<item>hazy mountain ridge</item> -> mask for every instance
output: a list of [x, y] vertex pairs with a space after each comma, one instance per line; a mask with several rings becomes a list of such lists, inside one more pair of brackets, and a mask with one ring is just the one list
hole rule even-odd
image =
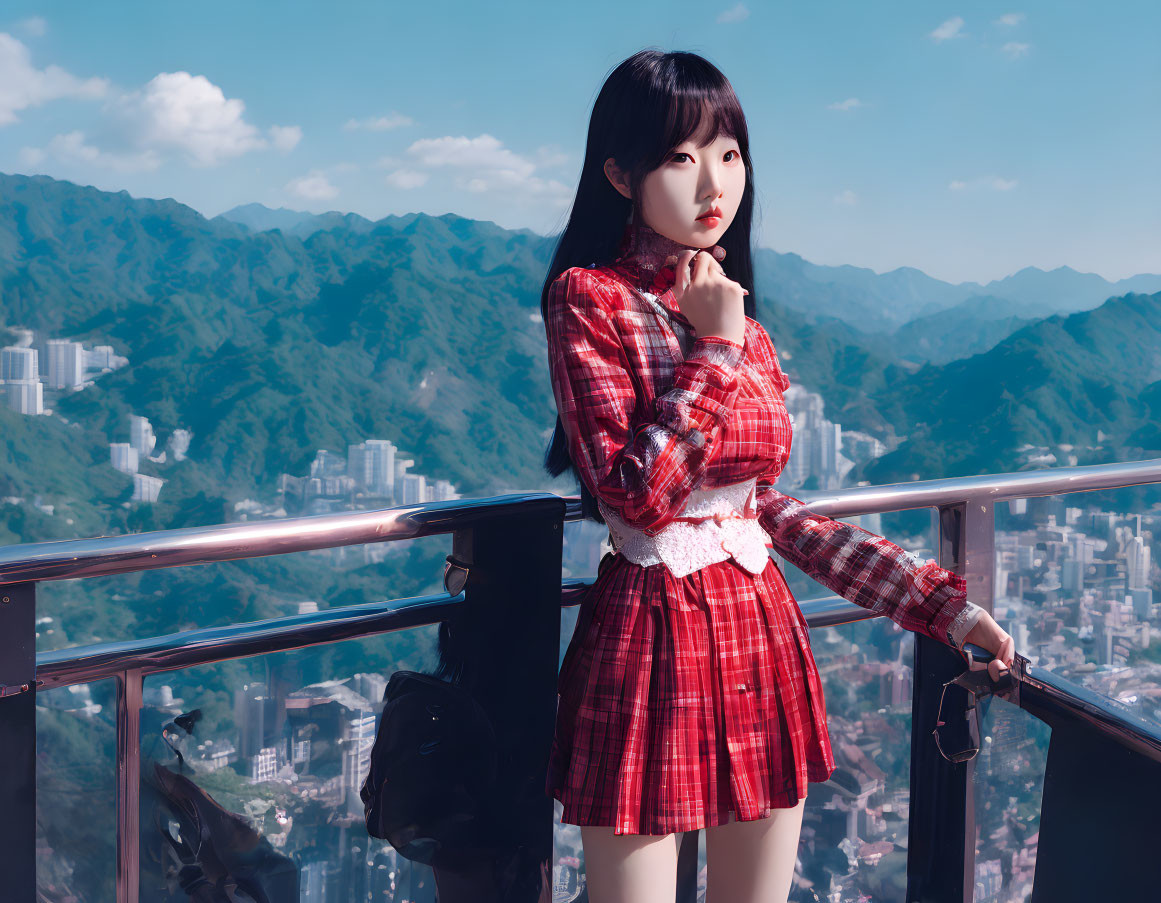
[[1017, 316], [1018, 302], [992, 295], [973, 295], [954, 305], [936, 313], [921, 315], [897, 328], [893, 333], [894, 345], [904, 359], [921, 363], [925, 361], [940, 364], [985, 352], [1019, 329], [1040, 319]]
[[[841, 319], [890, 346], [893, 342], [890, 336], [911, 320], [941, 314], [981, 295], [1010, 301], [1009, 316], [1031, 319], [1094, 308], [1110, 297], [1133, 292], [1161, 292], [1161, 274], [1141, 274], [1112, 283], [1097, 275], [1062, 266], [1048, 272], [1029, 266], [1010, 276], [982, 285], [976, 282], [946, 283], [907, 266], [879, 274], [868, 268], [851, 266], [830, 267], [812, 264], [795, 254], [757, 248], [755, 255], [756, 278], [760, 283], [776, 285], [781, 302], [812, 317], [821, 316]], [[996, 332], [995, 315], [982, 313], [978, 324], [965, 317], [959, 329], [968, 329], [969, 345], [978, 343], [972, 331]], [[947, 351], [936, 349], [937, 356], [947, 356]]]
[[[876, 483], [910, 479], [915, 472], [926, 478], [1011, 470], [1017, 447], [1025, 443], [1052, 448], [1074, 445], [1079, 464], [1139, 459], [1161, 455], [1161, 436], [1155, 427], [1161, 372], [1161, 291], [1150, 295], [1134, 293], [1112, 298], [1094, 310], [1053, 316], [1022, 327], [987, 352], [941, 366], [925, 365], [902, 385], [874, 394], [874, 404], [890, 420], [911, 425], [910, 439], [894, 451], [868, 464], [862, 477]], [[1098, 443], [1098, 428], [1109, 437]]]

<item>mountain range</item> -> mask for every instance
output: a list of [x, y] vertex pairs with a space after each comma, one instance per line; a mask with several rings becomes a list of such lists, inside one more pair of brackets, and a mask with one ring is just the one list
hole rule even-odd
[[[466, 498], [532, 489], [573, 493], [577, 487], [547, 478], [540, 463], [555, 416], [538, 297], [555, 240], [450, 214], [390, 216], [374, 222], [353, 214], [310, 214], [249, 204], [210, 219], [171, 199], [142, 199], [42, 176], [0, 175], [0, 345], [20, 326], [91, 344], [107, 344], [130, 361], [77, 392], [48, 393], [54, 416], [24, 416], [0, 405], [0, 545], [226, 523], [244, 499], [277, 505], [279, 474], [305, 475], [319, 448], [338, 453], [367, 438], [390, 438], [428, 477], [449, 479]], [[883, 438], [892, 450], [848, 476], [877, 483], [1021, 469], [1028, 445], [1080, 464], [1161, 456], [1161, 276], [1143, 275], [1114, 284], [1063, 267], [1048, 273], [1030, 268], [988, 285], [942, 283], [908, 267], [881, 274], [857, 267], [818, 267], [795, 255], [755, 251], [757, 314], [777, 347], [791, 381], [823, 395], [829, 419]], [[371, 563], [320, 552], [151, 571], [105, 579], [49, 581], [37, 586], [38, 651], [297, 613], [305, 601], [323, 608], [439, 592], [449, 537], [386, 543], [389, 558]], [[111, 720], [64, 715], [38, 697], [38, 753], [42, 799], [64, 800], [37, 813], [48, 850], [46, 873], [112, 894]], [[435, 664], [436, 628], [426, 627], [275, 656], [301, 685], [362, 672], [428, 670]], [[236, 736], [234, 692], [252, 673], [244, 660], [165, 673], [174, 695], [201, 710], [200, 737]], [[162, 447], [173, 429], [193, 431], [187, 458], [139, 467], [166, 480], [157, 503], [132, 503], [132, 479], [110, 466], [109, 442], [126, 442], [130, 413], [148, 417]], [[111, 711], [112, 689], [108, 680], [93, 686], [93, 698]]]
[[[540, 464], [555, 411], [547, 377], [539, 292], [554, 240], [451, 214], [390, 216], [374, 222], [349, 214], [310, 215], [249, 205], [210, 219], [171, 199], [141, 199], [41, 176], [0, 175], [0, 326], [24, 326], [112, 347], [131, 363], [53, 404], [60, 417], [27, 417], [0, 409], [0, 427], [6, 435], [0, 495], [54, 499], [73, 521], [0, 506], [0, 528], [9, 542], [224, 521], [242, 498], [273, 499], [278, 473], [304, 474], [319, 447], [339, 452], [366, 438], [390, 438], [416, 462], [415, 471], [450, 480], [466, 496], [535, 488], [574, 489], [546, 478]], [[986, 286], [950, 285], [905, 268], [879, 276], [855, 267], [824, 268], [761, 248], [755, 253], [758, 318], [772, 335], [791, 380], [824, 396], [827, 418], [883, 438], [892, 450], [851, 476], [879, 482], [1017, 469], [1024, 445], [1045, 446], [1063, 463], [1138, 458], [1159, 454], [1161, 295], [1130, 292], [1094, 301], [1098, 278], [1068, 270], [1024, 271]], [[161, 442], [176, 427], [194, 431], [187, 461], [141, 467], [169, 480], [157, 504], [125, 507], [131, 480], [109, 467], [108, 442], [127, 440], [127, 414], [148, 416]], [[864, 329], [869, 310], [914, 312], [889, 333]], [[913, 352], [925, 335], [937, 360]], [[1161, 277], [1142, 275], [1122, 283], [1156, 285]]]

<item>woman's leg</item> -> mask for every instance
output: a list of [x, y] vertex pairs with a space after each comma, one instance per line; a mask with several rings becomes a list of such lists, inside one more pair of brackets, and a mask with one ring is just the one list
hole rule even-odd
[[734, 812], [730, 812], [728, 823], [706, 828], [706, 858], [707, 876], [706, 903], [786, 903], [791, 886], [805, 801], [804, 796], [795, 807], [770, 809], [770, 816], [748, 821], [737, 821]]
[[673, 903], [676, 897], [676, 872], [678, 835], [674, 833], [666, 835], [614, 835], [612, 827], [582, 825], [581, 830], [587, 891], [590, 903]]

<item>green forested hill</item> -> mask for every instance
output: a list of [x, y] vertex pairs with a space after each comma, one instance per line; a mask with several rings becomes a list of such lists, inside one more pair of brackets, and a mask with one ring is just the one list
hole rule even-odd
[[[415, 471], [452, 481], [465, 496], [570, 486], [547, 480], [540, 465], [554, 410], [545, 364], [538, 292], [553, 245], [550, 239], [460, 217], [414, 214], [349, 225], [339, 216], [295, 227], [307, 237], [255, 230], [221, 217], [210, 220], [174, 200], [139, 199], [43, 177], [0, 175], [0, 327], [31, 326], [93, 344], [110, 344], [131, 363], [55, 403], [58, 417], [28, 418], [1, 409], [0, 493], [56, 505], [51, 517], [26, 504], [0, 506], [0, 541], [12, 543], [225, 522], [240, 499], [274, 500], [278, 473], [303, 474], [319, 448], [338, 452], [366, 438], [389, 438], [416, 461]], [[1098, 426], [1112, 438], [1081, 460], [1155, 452], [1157, 431], [1147, 425], [1157, 409], [1158, 296], [1126, 295], [1093, 310], [1031, 323], [983, 353], [940, 366], [917, 364], [842, 320], [806, 315], [783, 301], [806, 290], [803, 278], [790, 289], [772, 276], [757, 285], [760, 318], [778, 346], [791, 380], [824, 395], [827, 416], [852, 429], [911, 438], [856, 476], [878, 482], [1013, 469], [1022, 443], [1094, 445]], [[259, 616], [284, 611], [275, 603], [278, 567], [289, 591], [325, 602], [343, 590], [334, 580], [278, 559], [265, 564], [267, 587], [243, 581], [197, 615], [135, 607], [123, 616], [143, 629], [238, 617], [239, 607]], [[188, 460], [140, 467], [168, 480], [157, 504], [128, 504], [132, 481], [109, 466], [108, 442], [126, 440], [128, 413], [148, 416], [162, 446], [173, 428], [193, 430]], [[435, 552], [406, 583], [419, 592], [439, 586]], [[347, 599], [373, 598], [375, 579], [395, 571], [375, 567], [365, 588]], [[904, 273], [911, 293], [926, 280]], [[171, 572], [165, 585], [192, 578]]]
[[[240, 499], [275, 502], [278, 473], [303, 474], [320, 447], [339, 453], [365, 438], [390, 438], [415, 462], [414, 471], [452, 481], [466, 497], [547, 484], [539, 464], [552, 401], [544, 365], [543, 326], [538, 322], [539, 289], [549, 249], [544, 238], [458, 217], [413, 215], [381, 221], [372, 232], [321, 231], [301, 239], [205, 218], [175, 201], [142, 200], [41, 177], [0, 176], [0, 327], [31, 327], [91, 344], [110, 344], [131, 363], [52, 403], [58, 417], [27, 417], [0, 409], [0, 494], [25, 498], [25, 504], [0, 504], [0, 543], [22, 543], [227, 522]], [[245, 563], [149, 572], [135, 577], [42, 586], [38, 610], [57, 619], [52, 635], [41, 634], [40, 648], [291, 613], [302, 599], [328, 606], [436, 591], [450, 540], [401, 544], [383, 564], [321, 568], [306, 554]], [[129, 504], [132, 480], [110, 467], [108, 442], [128, 439], [128, 413], [149, 417], [161, 446], [178, 426], [194, 432], [187, 460], [139, 467], [167, 480], [157, 504]], [[31, 505], [55, 505], [51, 516]]]
[[95, 386], [59, 400], [58, 413], [80, 426], [88, 453], [51, 463], [27, 480], [18, 461], [5, 468], [9, 494], [71, 495], [75, 471], [90, 456], [106, 470], [107, 442], [123, 440], [129, 412], [148, 417], [161, 441], [177, 426], [194, 430], [188, 470], [165, 487], [155, 519], [164, 527], [197, 492], [219, 495], [229, 503], [247, 497], [270, 498], [277, 472], [302, 473], [319, 447], [344, 452], [347, 444], [371, 437], [390, 438], [416, 459], [415, 470], [451, 480], [467, 494], [526, 484], [532, 475], [526, 440], [545, 428], [545, 405], [552, 403], [543, 371], [543, 328], [534, 318], [547, 248], [544, 239], [454, 217], [407, 216], [380, 223], [371, 233], [319, 232], [304, 241], [275, 232], [255, 233], [223, 220], [211, 221], [173, 201], [144, 201], [38, 177], [0, 176], [0, 321], [114, 347], [131, 365], [98, 379]]
[[[908, 442], [865, 467], [864, 477], [874, 482], [889, 482], [919, 473], [925, 478], [994, 472], [1013, 468], [1016, 449], [1025, 443], [1048, 447], [1064, 464], [1062, 446], [1072, 446], [1080, 464], [1161, 456], [1156, 423], [1159, 412], [1157, 383], [1161, 378], [1161, 293], [1151, 295], [1132, 293], [1109, 300], [1094, 310], [1054, 316], [1020, 329], [987, 352], [941, 366], [926, 365], [904, 382], [874, 395], [873, 405], [894, 422], [907, 424]], [[1098, 429], [1106, 435], [1098, 442]]]

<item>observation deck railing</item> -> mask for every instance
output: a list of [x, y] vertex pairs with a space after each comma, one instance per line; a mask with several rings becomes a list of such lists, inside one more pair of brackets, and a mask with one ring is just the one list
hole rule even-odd
[[[555, 714], [561, 607], [579, 604], [591, 580], [561, 578], [563, 523], [580, 517], [579, 499], [532, 493], [355, 512], [0, 547], [0, 868], [6, 901], [32, 903], [36, 898], [36, 691], [113, 678], [116, 685], [117, 903], [137, 903], [139, 884], [140, 719], [143, 677], [169, 670], [374, 635], [462, 617], [473, 633], [461, 678], [493, 719], [501, 745], [501, 783], [511, 807], [505, 822], [519, 872], [503, 900], [537, 901], [544, 874], [552, 875], [553, 803], [542, 791]], [[366, 604], [256, 622], [191, 630], [150, 638], [35, 653], [36, 590], [41, 581], [86, 578], [452, 533], [454, 558], [469, 567], [459, 591]], [[1161, 736], [1154, 725], [1115, 702], [1030, 665], [1007, 700], [1050, 725], [1052, 733], [1044, 782], [1033, 903], [1099, 899], [1161, 899], [1161, 882], [1153, 857], [1161, 846]], [[939, 564], [966, 576], [969, 598], [991, 611], [994, 597], [994, 505], [1004, 500], [1161, 483], [1161, 459], [1128, 463], [1060, 468], [797, 494], [820, 514], [837, 517], [920, 508], [938, 508]], [[973, 900], [975, 816], [971, 786], [975, 761], [953, 765], [939, 754], [931, 736], [943, 683], [963, 670], [958, 654], [928, 638], [916, 634], [910, 780], [907, 902]], [[811, 628], [831, 627], [875, 616], [842, 598], [832, 597], [801, 604]], [[689, 859], [697, 850], [685, 837], [681, 846], [679, 902], [695, 899]]]

